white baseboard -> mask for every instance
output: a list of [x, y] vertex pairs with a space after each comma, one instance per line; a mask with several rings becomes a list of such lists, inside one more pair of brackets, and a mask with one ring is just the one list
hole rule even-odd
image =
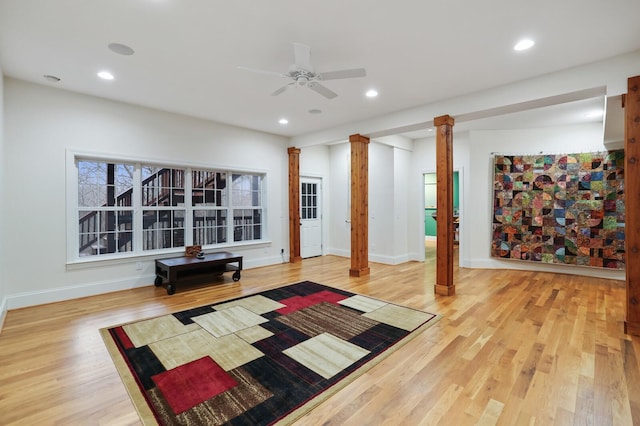
[[379, 263], [390, 265], [396, 265], [407, 262], [411, 260], [409, 255], [405, 254], [401, 256], [389, 256], [373, 254], [369, 253], [369, 261]]
[[[411, 261], [421, 261], [419, 254], [414, 253], [410, 253], [404, 254], [400, 256], [392, 256], [380, 255], [373, 253], [369, 253], [368, 261], [379, 263], [391, 265], [396, 265], [404, 263]], [[351, 254], [350, 251], [339, 249], [329, 248], [327, 250], [327, 254], [350, 258]]]
[[[50, 289], [15, 294], [7, 296], [3, 302], [2, 306], [5, 312], [11, 309], [15, 309], [79, 298], [135, 288], [153, 285], [155, 275], [146, 274], [144, 275], [114, 280], [108, 280], [72, 286], [61, 287]], [[243, 262], [243, 269], [248, 269], [282, 263], [285, 261], [281, 256], [272, 256]]]
[[[145, 275], [115, 280], [109, 280], [73, 286], [69, 286], [37, 291], [27, 292], [5, 296], [0, 303], [0, 333], [8, 310], [21, 308], [91, 296], [112, 292], [153, 285], [155, 275]], [[464, 259], [462, 267], [485, 269], [510, 269], [532, 271], [552, 272], [619, 280], [625, 280], [625, 271], [588, 267], [553, 265], [514, 261], [502, 261], [490, 259]], [[414, 253], [395, 257], [370, 254], [369, 260], [373, 262], [395, 265], [414, 260], [419, 260], [419, 255]], [[281, 256], [273, 256], [251, 260], [243, 264], [243, 269], [249, 269], [283, 263], [289, 260]], [[327, 248], [327, 254], [350, 258], [350, 251], [346, 250]]]
[[351, 254], [349, 250], [346, 250], [334, 248], [329, 247], [328, 249], [327, 247], [327, 254], [332, 255], [337, 255], [335, 256], [350, 258]]
[[594, 267], [570, 265], [548, 264], [540, 262], [531, 262], [515, 260], [479, 259], [465, 260], [465, 267], [481, 269], [495, 269], [516, 270], [557, 273], [617, 280], [626, 280], [626, 274], [624, 270], [613, 270]]
[[153, 274], [146, 276], [138, 276], [134, 278], [127, 278], [118, 280], [104, 281], [73, 286], [62, 287], [51, 289], [14, 294], [7, 297], [7, 307], [9, 310], [68, 300], [135, 288], [152, 285], [155, 277]]
[[4, 323], [8, 309], [7, 304], [7, 298], [5, 297], [4, 296], [0, 304], [0, 332], [1, 334], [4, 324]]
[[268, 266], [277, 264], [281, 263], [285, 263], [289, 261], [289, 257], [284, 255], [278, 256], [274, 256], [248, 260], [243, 262], [243, 269], [250, 269], [264, 266]]

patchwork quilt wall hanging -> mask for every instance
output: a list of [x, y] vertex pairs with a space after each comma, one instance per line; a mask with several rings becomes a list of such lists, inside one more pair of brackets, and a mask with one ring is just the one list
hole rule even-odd
[[617, 151], [553, 155], [495, 155], [494, 160], [494, 190], [492, 257], [556, 264], [565, 264], [617, 269], [625, 269], [625, 257], [624, 150]]

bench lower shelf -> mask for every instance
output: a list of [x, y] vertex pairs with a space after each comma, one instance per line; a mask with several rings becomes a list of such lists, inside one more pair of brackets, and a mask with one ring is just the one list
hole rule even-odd
[[155, 287], [167, 283], [167, 293], [170, 295], [175, 293], [177, 283], [192, 278], [208, 276], [215, 274], [219, 275], [225, 272], [233, 272], [232, 277], [234, 281], [239, 281], [241, 277], [242, 263], [242, 256], [227, 252], [205, 254], [203, 258], [191, 257], [185, 257], [187, 256], [155, 260], [156, 276], [154, 283]]

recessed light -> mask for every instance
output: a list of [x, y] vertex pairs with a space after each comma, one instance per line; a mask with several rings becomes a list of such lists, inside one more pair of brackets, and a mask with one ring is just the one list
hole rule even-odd
[[130, 47], [126, 45], [119, 43], [110, 43], [109, 45], [108, 43], [108, 48], [115, 53], [122, 55], [129, 56], [134, 54], [134, 50]]
[[366, 96], [370, 98], [374, 98], [378, 96], [378, 92], [376, 91], [377, 90], [371, 89], [366, 92]]
[[56, 83], [60, 81], [60, 78], [52, 75], [43, 75], [43, 78], [50, 82]]
[[99, 77], [105, 80], [112, 80], [114, 79], [114, 75], [107, 71], [102, 71], [97, 73], [98, 77]]
[[514, 50], [519, 51], [527, 50], [528, 49], [532, 47], [535, 43], [533, 40], [529, 39], [522, 39], [514, 46]]
[[429, 128], [428, 130], [429, 132], [433, 132], [433, 128]]
[[311, 114], [321, 114], [322, 112], [322, 110], [318, 109], [312, 109], [308, 110], [308, 113]]
[[279, 121], [279, 122], [281, 125], [285, 125], [288, 124], [288, 120], [285, 118], [281, 118]]

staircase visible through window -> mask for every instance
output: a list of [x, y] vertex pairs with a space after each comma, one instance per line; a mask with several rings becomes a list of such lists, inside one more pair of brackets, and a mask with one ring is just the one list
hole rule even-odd
[[247, 241], [262, 240], [264, 231], [263, 185], [264, 175], [216, 170], [194, 169], [187, 167], [165, 167], [157, 165], [77, 158], [78, 216], [78, 257], [128, 253], [133, 254], [156, 250], [173, 249], [195, 244], [205, 247]]

